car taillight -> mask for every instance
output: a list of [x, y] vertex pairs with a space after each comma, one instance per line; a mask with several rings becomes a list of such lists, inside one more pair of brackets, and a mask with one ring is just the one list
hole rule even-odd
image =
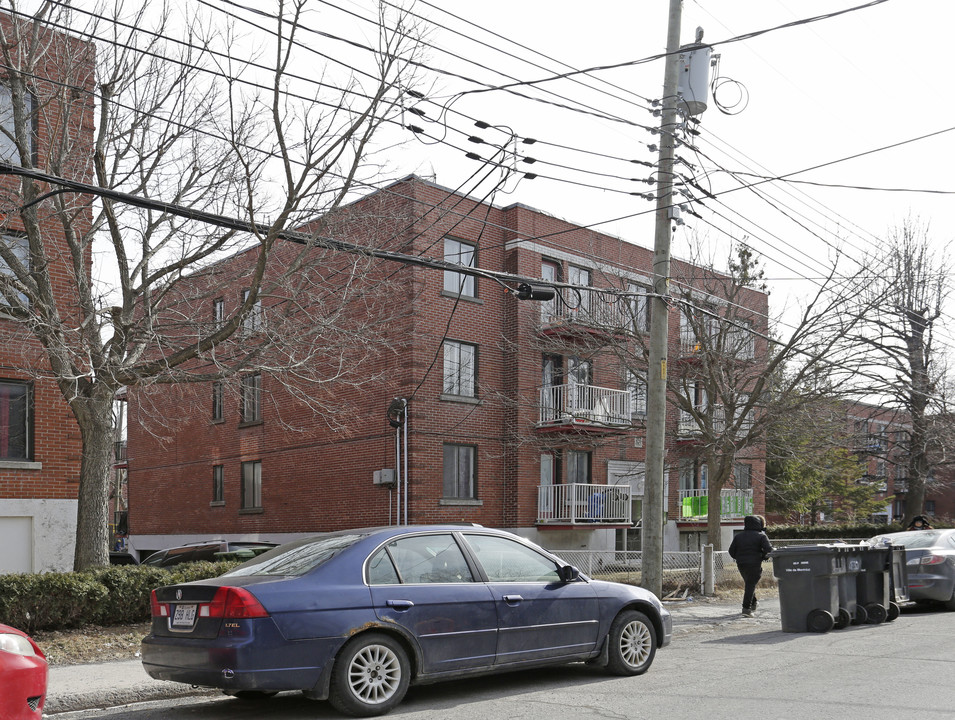
[[166, 603], [159, 603], [156, 590], [152, 590], [151, 595], [151, 615], [154, 617], [169, 617], [169, 605]]
[[199, 605], [199, 617], [238, 619], [262, 618], [269, 617], [268, 613], [255, 597], [247, 589], [235, 587], [219, 587], [211, 603]]
[[911, 566], [920, 565], [933, 565], [945, 563], [948, 557], [934, 554], [928, 554], [908, 560], [906, 564]]

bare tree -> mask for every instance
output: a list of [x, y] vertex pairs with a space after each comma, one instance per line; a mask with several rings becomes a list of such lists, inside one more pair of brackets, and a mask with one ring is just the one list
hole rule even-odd
[[[334, 398], [320, 390], [324, 381], [364, 382], [362, 359], [375, 355], [377, 330], [392, 309], [356, 280], [376, 271], [366, 257], [339, 257], [308, 243], [292, 247], [280, 237], [320, 216], [328, 219], [307, 226], [313, 238], [339, 237], [356, 223], [378, 228], [381, 244], [393, 237], [387, 219], [335, 213], [355, 184], [375, 177], [368, 150], [377, 131], [393, 119], [403, 87], [411, 83], [408, 61], [416, 47], [401, 15], [380, 18], [378, 47], [364, 49], [368, 67], [337, 67], [310, 50], [317, 36], [306, 24], [308, 0], [280, 0], [247, 38], [212, 17], [172, 18], [167, 7], [144, 1], [130, 16], [118, 0], [112, 9], [87, 14], [58, 2], [42, 2], [33, 17], [23, 16], [14, 0], [7, 0], [0, 28], [3, 85], [11, 100], [0, 138], [7, 177], [1, 182], [4, 242], [0, 242], [0, 291], [10, 323], [4, 323], [5, 342], [21, 342], [23, 368], [55, 380], [78, 424], [82, 440], [75, 569], [107, 563], [107, 496], [112, 447], [112, 404], [117, 390], [225, 378], [260, 368], [284, 379], [303, 403], [333, 423]], [[245, 290], [215, 310], [212, 302], [228, 287]], [[71, 180], [90, 184], [93, 190], [81, 194]], [[245, 58], [234, 48], [250, 48]]]
[[951, 290], [951, 266], [946, 256], [933, 252], [928, 225], [916, 218], [908, 218], [900, 226], [890, 229], [884, 241], [872, 250], [864, 262], [872, 274], [859, 289], [856, 302], [847, 311], [859, 317], [865, 307], [865, 321], [849, 339], [856, 347], [865, 349], [872, 375], [880, 375], [883, 383], [873, 391], [871, 384], [866, 390], [903, 411], [911, 418], [911, 428], [907, 444], [908, 464], [908, 491], [906, 497], [905, 523], [922, 513], [927, 482], [931, 474], [937, 453], [940, 428], [947, 424], [937, 422], [938, 417], [947, 417], [944, 400], [945, 366], [935, 342], [935, 323], [941, 318]]
[[780, 322], [771, 323], [767, 308], [762, 315], [751, 296], [755, 290], [765, 290], [759, 261], [745, 245], [738, 245], [728, 263], [728, 273], [707, 272], [701, 278], [683, 278], [680, 294], [681, 332], [680, 369], [669, 373], [669, 395], [680, 416], [678, 432], [690, 440], [700, 463], [707, 465], [707, 526], [709, 541], [719, 548], [723, 489], [731, 486], [737, 461], [750, 457], [765, 457], [766, 430], [772, 418], [791, 413], [822, 391], [833, 392], [831, 385], [822, 386], [817, 379], [821, 365], [828, 362], [832, 350], [847, 331], [836, 312], [845, 301], [834, 270], [787, 325]]

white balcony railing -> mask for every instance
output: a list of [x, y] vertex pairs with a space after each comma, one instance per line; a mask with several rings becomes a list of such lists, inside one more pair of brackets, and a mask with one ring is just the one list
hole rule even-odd
[[600, 524], [631, 525], [632, 489], [628, 486], [570, 483], [572, 484], [544, 485], [538, 486], [538, 524]]
[[626, 426], [631, 423], [631, 395], [629, 391], [578, 384], [564, 384], [544, 387], [540, 389], [540, 425], [580, 424]]
[[[710, 426], [715, 434], [722, 434], [726, 428], [726, 419], [725, 408], [721, 405], [715, 405], [708, 408], [699, 408], [698, 412], [705, 413], [711, 413]], [[681, 411], [678, 426], [678, 437], [692, 437], [700, 434], [700, 428], [696, 421], [689, 413]], [[753, 423], [751, 412], [739, 426], [739, 435], [745, 435], [751, 430]]]
[[[740, 518], [754, 513], [753, 494], [752, 489], [736, 489], [730, 488], [721, 490], [720, 497], [720, 518]], [[680, 504], [679, 515], [680, 519], [701, 518], [706, 517], [708, 513], [708, 492], [705, 488], [698, 490], [680, 490], [679, 495]]]
[[543, 327], [551, 327], [566, 324], [575, 324], [610, 332], [635, 329], [635, 319], [638, 314], [635, 305], [623, 298], [616, 297], [605, 292], [581, 289], [577, 292], [569, 290], [561, 290], [563, 300], [554, 299], [541, 305], [541, 318]]

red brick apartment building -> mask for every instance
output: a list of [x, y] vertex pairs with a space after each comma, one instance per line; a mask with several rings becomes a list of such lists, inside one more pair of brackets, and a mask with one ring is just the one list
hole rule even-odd
[[[72, 570], [75, 534], [81, 448], [78, 427], [52, 375], [39, 342], [2, 310], [11, 304], [0, 297], [0, 546], [0, 573]], [[93, 67], [92, 46], [64, 34], [40, 32], [36, 47], [44, 48], [35, 66], [28, 68], [26, 101], [34, 120], [27, 151], [32, 157], [31, 165], [47, 171], [46, 161], [50, 147], [61, 142], [63, 132], [79, 147], [93, 148]], [[59, 307], [75, 306], [72, 263], [66, 250], [62, 224], [40, 206], [36, 207], [55, 293]], [[19, 177], [0, 175], [0, 221], [3, 240], [21, 262], [30, 262], [30, 252], [21, 215], [22, 198]], [[9, 71], [0, 71], [0, 125], [13, 134], [12, 100]], [[74, 109], [82, 108], [64, 122], [57, 99], [64, 86], [80, 89], [73, 97]], [[19, 150], [8, 136], [0, 133], [0, 161], [21, 165]], [[8, 15], [0, 15], [4, 36], [11, 39], [13, 22]], [[90, 211], [79, 210], [73, 222], [90, 226]], [[32, 24], [20, 24], [20, 34], [29, 36]], [[0, 258], [0, 273], [10, 273], [10, 265]], [[82, 167], [89, 156], [82, 154], [78, 179], [83, 180]], [[17, 48], [9, 56], [18, 57]]]
[[[144, 402], [136, 390], [129, 393], [129, 546], [135, 554], [204, 538], [286, 540], [307, 533], [391, 523], [472, 522], [509, 529], [554, 549], [638, 549], [644, 480], [645, 370], [638, 342], [620, 328], [647, 331], [652, 251], [573, 224], [522, 205], [494, 207], [412, 176], [353, 203], [343, 212], [355, 218], [394, 218], [386, 245], [393, 250], [524, 277], [634, 293], [627, 300], [591, 291], [561, 290], [563, 301], [522, 301], [494, 280], [447, 270], [394, 264], [386, 272], [397, 285], [392, 302], [403, 311], [391, 327], [391, 340], [377, 367], [384, 379], [357, 394], [341, 387], [352, 414], [346, 427], [333, 430], [307, 417], [293, 430], [286, 419], [297, 400], [266, 373], [234, 379], [231, 394], [210, 383], [199, 389], [199, 410], [185, 410], [173, 388]], [[693, 463], [693, 437], [681, 431], [678, 414], [671, 408], [669, 422], [666, 548], [697, 548], [706, 532], [701, 503], [691, 501], [705, 493], [706, 471]], [[727, 487], [724, 545], [746, 513], [764, 510], [764, 472], [760, 451], [738, 459], [737, 487]], [[670, 312], [671, 372], [693, 372], [680, 343], [680, 311]], [[765, 327], [767, 295], [754, 291], [745, 296], [757, 330]], [[377, 243], [368, 222], [340, 239], [367, 245]], [[232, 307], [241, 300], [242, 287], [224, 287], [219, 301]], [[693, 277], [690, 266], [674, 262], [673, 277]], [[765, 357], [764, 333], [757, 336], [755, 357]], [[161, 432], [152, 413], [168, 407]], [[269, 324], [269, 306], [265, 300], [261, 320]], [[212, 298], [200, 314], [213, 315]], [[167, 424], [173, 414], [181, 418], [174, 427]]]

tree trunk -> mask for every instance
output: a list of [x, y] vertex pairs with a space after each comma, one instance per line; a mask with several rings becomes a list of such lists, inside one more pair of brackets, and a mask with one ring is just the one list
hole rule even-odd
[[[109, 530], [108, 497], [113, 456], [113, 396], [111, 392], [106, 397], [89, 400], [77, 400], [72, 403], [80, 430], [83, 448], [78, 497], [76, 539], [74, 558], [74, 570], [78, 571], [109, 564]], [[83, 403], [82, 411], [77, 413], [76, 403]]]

